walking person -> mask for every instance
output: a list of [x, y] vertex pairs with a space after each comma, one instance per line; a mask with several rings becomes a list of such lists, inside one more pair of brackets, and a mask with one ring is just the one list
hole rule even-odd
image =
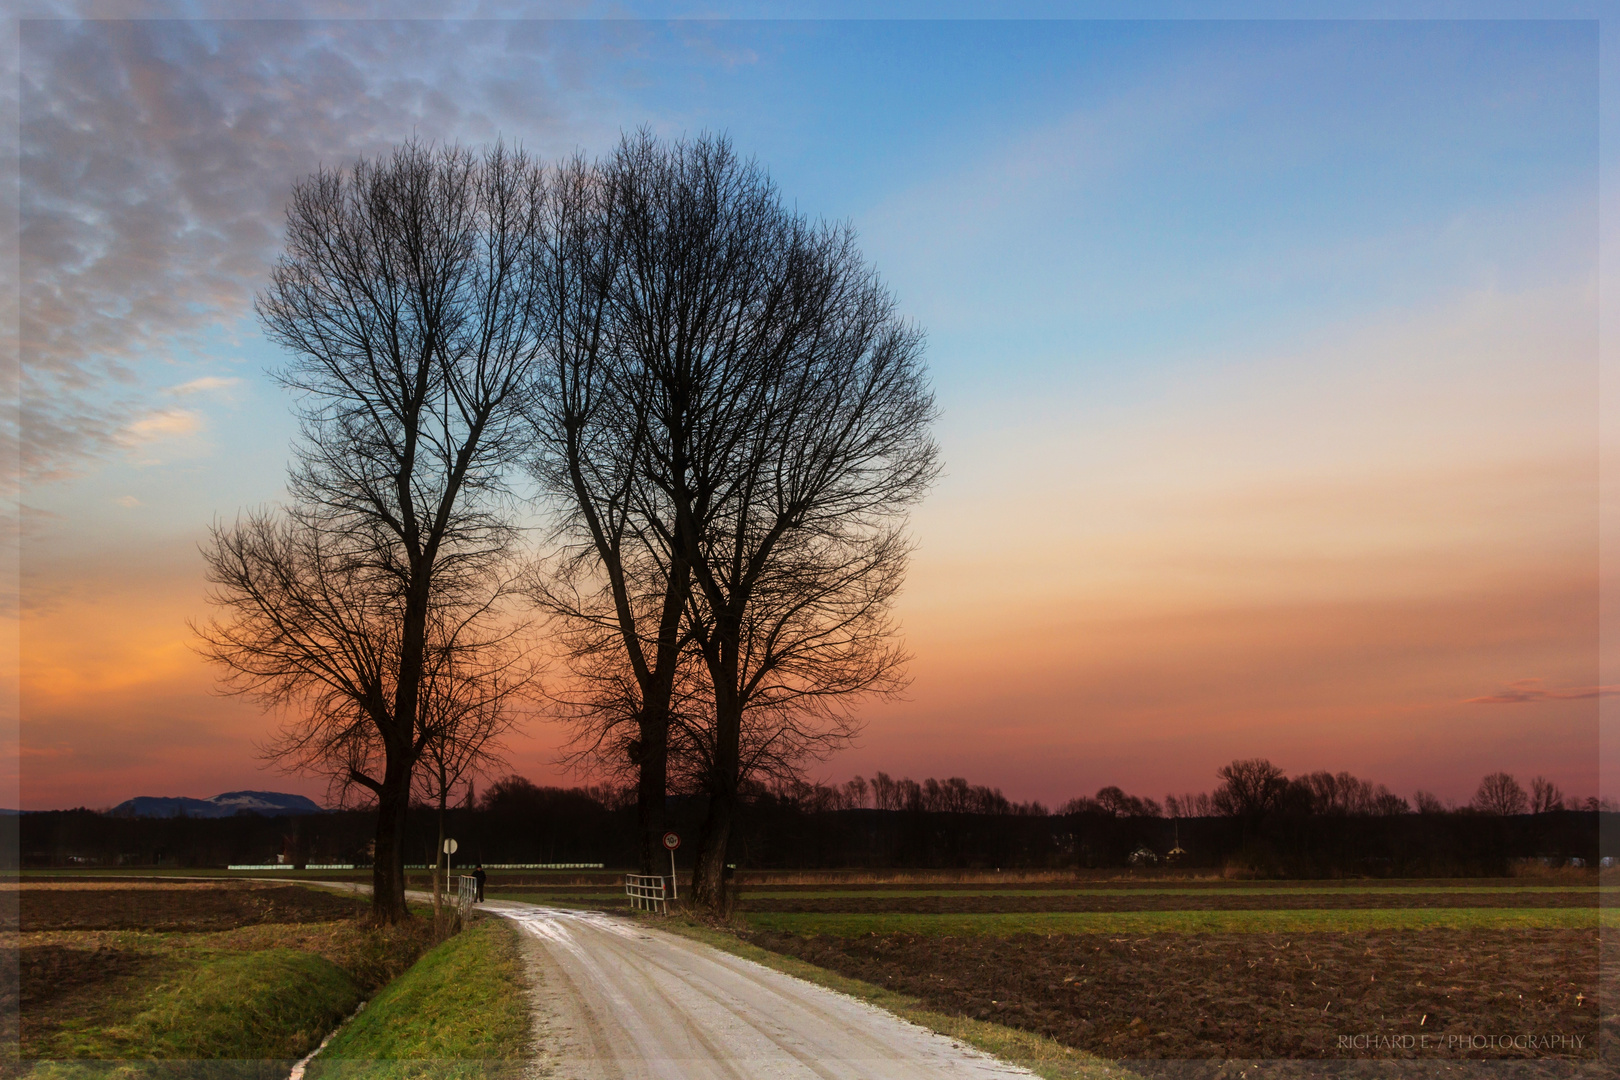
[[473, 874], [476, 884], [476, 902], [482, 903], [484, 900], [486, 873], [481, 864], [476, 865]]

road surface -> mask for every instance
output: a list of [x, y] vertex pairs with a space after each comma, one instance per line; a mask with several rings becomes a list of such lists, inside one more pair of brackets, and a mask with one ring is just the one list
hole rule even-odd
[[480, 906], [484, 911], [514, 920], [523, 932], [524, 954], [534, 978], [539, 1075], [566, 1080], [773, 1080], [780, 1078], [864, 1080], [1028, 1080], [1033, 1075], [869, 1005], [690, 940], [599, 912], [563, 910], [492, 900]]

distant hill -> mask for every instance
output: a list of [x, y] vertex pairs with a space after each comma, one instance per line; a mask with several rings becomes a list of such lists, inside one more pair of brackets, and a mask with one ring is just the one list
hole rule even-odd
[[300, 795], [258, 791], [226, 792], [208, 799], [142, 796], [129, 799], [113, 808], [111, 814], [133, 817], [173, 817], [182, 816], [204, 818], [230, 817], [242, 811], [269, 816], [281, 814], [308, 814], [324, 812], [323, 808], [308, 798]]

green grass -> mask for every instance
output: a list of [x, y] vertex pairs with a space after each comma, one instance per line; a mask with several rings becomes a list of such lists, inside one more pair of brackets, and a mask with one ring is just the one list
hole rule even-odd
[[866, 1002], [916, 1024], [972, 1046], [1003, 1060], [1024, 1066], [1046, 1080], [1136, 1080], [1135, 1074], [1109, 1061], [1042, 1036], [993, 1023], [928, 1010], [920, 1000], [823, 969], [796, 958], [774, 953], [740, 940], [732, 934], [678, 916], [657, 921], [655, 925], [773, 969]]
[[334, 1080], [338, 1078], [479, 1077], [516, 1073], [530, 1048], [530, 1009], [517, 945], [516, 930], [507, 920], [484, 918], [427, 953], [415, 966], [388, 986], [333, 1038], [310, 1066], [309, 1080]]
[[[838, 936], [898, 933], [929, 935], [981, 935], [1178, 932], [1287, 932], [1397, 930], [1443, 928], [1591, 928], [1599, 926], [1600, 914], [1596, 908], [1407, 908], [1399, 909], [1367, 909], [1016, 913], [998, 914], [895, 914], [743, 913], [738, 916], [754, 929]], [[1602, 926], [1620, 927], [1620, 912], [1608, 908], [1601, 913]]]
[[361, 992], [354, 979], [331, 961], [313, 954], [289, 949], [272, 949], [263, 951], [193, 954], [169, 963], [163, 979], [145, 993], [131, 1014], [113, 1024], [96, 1016], [62, 1027], [40, 1049], [40, 1057], [50, 1059], [234, 1059], [291, 1060], [302, 1056], [359, 1003]]

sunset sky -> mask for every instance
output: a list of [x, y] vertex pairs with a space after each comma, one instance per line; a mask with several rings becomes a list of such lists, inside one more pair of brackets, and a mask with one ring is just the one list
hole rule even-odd
[[[282, 208], [296, 180], [410, 138], [482, 144], [501, 137], [545, 158], [609, 152], [621, 132], [645, 125], [665, 136], [721, 131], [762, 164], [801, 213], [851, 222], [906, 314], [927, 329], [946, 475], [912, 519], [917, 549], [899, 613], [913, 661], [907, 699], [864, 708], [864, 737], [812, 775], [956, 775], [1053, 804], [1113, 782], [1140, 794], [1208, 790], [1230, 759], [1265, 755], [1292, 773], [1329, 768], [1466, 802], [1484, 772], [1545, 775], [1580, 797], [1598, 791], [1599, 711], [1620, 707], [1613, 644], [1600, 653], [1600, 286], [1599, 209], [1613, 226], [1614, 80], [1597, 62], [1620, 38], [1594, 21], [1392, 22], [319, 21], [31, 21], [21, 24], [23, 450], [20, 768], [2, 805], [48, 808], [259, 787], [321, 796], [324, 782], [267, 771], [254, 750], [275, 724], [250, 703], [218, 696], [186, 623], [207, 616], [198, 545], [211, 521], [280, 500], [294, 425], [250, 304], [279, 248]], [[576, 783], [554, 763], [564, 732], [537, 716], [512, 748], [516, 769], [538, 782]]]

